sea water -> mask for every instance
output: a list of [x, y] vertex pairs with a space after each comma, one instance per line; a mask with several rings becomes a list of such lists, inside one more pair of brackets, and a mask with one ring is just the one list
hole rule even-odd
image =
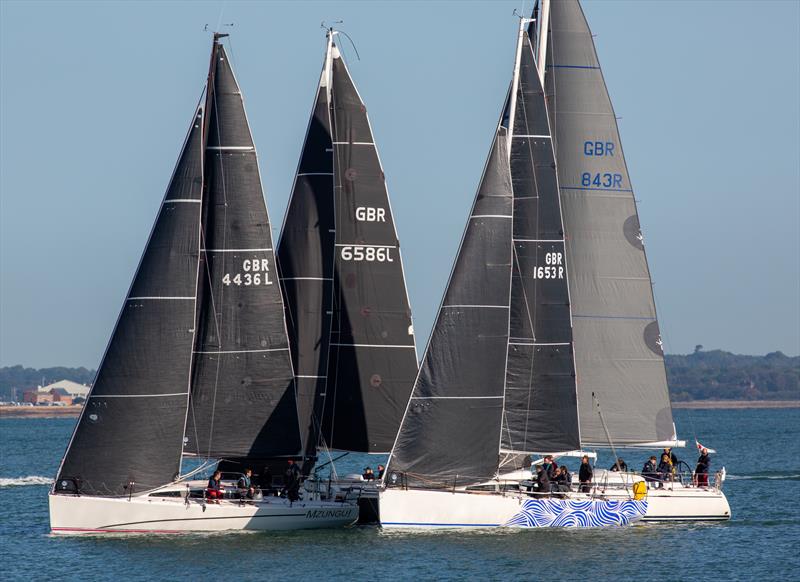
[[[462, 580], [635, 580], [663, 582], [673, 580], [800, 580], [800, 409], [761, 409], [753, 410], [676, 410], [676, 421], [681, 437], [714, 448], [712, 472], [724, 465], [729, 475], [725, 487], [734, 518], [728, 523], [648, 525], [596, 530], [505, 530], [397, 532], [374, 527], [277, 533], [192, 534], [172, 536], [54, 537], [49, 534], [47, 492], [74, 424], [74, 419], [0, 419], [0, 551], [4, 579], [49, 580], [84, 579], [235, 581], [249, 580], [355, 578], [361, 580], [455, 579]], [[375, 468], [380, 457], [351, 454], [337, 462], [339, 473], [360, 472], [367, 464]], [[649, 452], [626, 451], [620, 453], [632, 469], [641, 467]], [[697, 455], [692, 448], [676, 451], [693, 466]], [[613, 461], [610, 454], [601, 453], [597, 466], [607, 469]], [[566, 462], [574, 470], [578, 461], [571, 459]]]

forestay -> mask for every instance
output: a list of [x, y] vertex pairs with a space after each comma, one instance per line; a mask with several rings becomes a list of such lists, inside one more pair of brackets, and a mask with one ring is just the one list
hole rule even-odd
[[624, 159], [616, 119], [598, 61], [591, 33], [578, 0], [553, 0], [551, 6], [545, 85], [550, 118], [554, 132], [569, 271], [582, 446], [608, 446], [608, 439], [592, 403], [592, 393], [598, 395], [614, 445], [634, 445], [675, 439], [662, 349], [650, 279], [633, 191]]

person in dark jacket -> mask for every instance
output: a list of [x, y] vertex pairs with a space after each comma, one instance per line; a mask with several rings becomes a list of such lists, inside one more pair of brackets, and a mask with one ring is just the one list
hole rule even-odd
[[298, 465], [290, 458], [287, 463], [287, 467], [284, 473], [284, 483], [286, 495], [290, 501], [297, 501], [299, 498], [299, 490], [301, 482], [300, 469]]
[[675, 454], [670, 447], [665, 447], [662, 454], [666, 454], [670, 457], [670, 461], [673, 467], [677, 468], [679, 460]]
[[609, 470], [615, 472], [628, 472], [628, 466], [622, 458], [618, 458], [616, 462], [612, 466]]
[[545, 494], [550, 493], [551, 489], [551, 483], [547, 472], [543, 465], [538, 465], [536, 468], [537, 473], [536, 478], [536, 492], [540, 494]]
[[370, 467], [366, 467], [363, 474], [362, 475], [362, 479], [366, 481], [371, 481], [375, 480], [375, 475], [373, 469]]
[[657, 461], [656, 455], [652, 455], [649, 459], [644, 465], [642, 469], [642, 475], [647, 482], [658, 482], [659, 480]]
[[237, 487], [240, 499], [254, 499], [256, 491], [254, 484], [252, 482], [252, 469], [247, 468], [242, 476], [237, 480]]
[[556, 471], [556, 473], [552, 487], [553, 491], [562, 493], [570, 491], [570, 482], [571, 478], [566, 467], [561, 465]]
[[378, 480], [382, 479], [383, 475], [384, 475], [385, 469], [384, 465], [380, 464], [379, 464], [377, 468], [378, 470], [377, 474], [377, 478]]
[[673, 479], [673, 465], [670, 456], [667, 452], [661, 455], [661, 460], [658, 466], [657, 471], [659, 475], [659, 479], [662, 483], [665, 482], [671, 482]]
[[220, 504], [219, 499], [224, 498], [224, 489], [221, 484], [221, 472], [217, 470], [213, 474], [209, 480], [206, 492], [209, 503]]
[[703, 448], [697, 462], [695, 470], [694, 479], [696, 486], [704, 487], [708, 487], [708, 476], [711, 462], [707, 447]]
[[579, 471], [579, 482], [580, 484], [579, 491], [587, 493], [591, 491], [592, 486], [593, 470], [590, 464], [588, 455], [583, 455]]

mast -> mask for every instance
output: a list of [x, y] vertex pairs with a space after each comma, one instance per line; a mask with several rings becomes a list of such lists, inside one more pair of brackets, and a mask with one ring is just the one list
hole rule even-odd
[[592, 392], [601, 403], [616, 446], [652, 446], [670, 444], [676, 440], [651, 281], [633, 192], [622, 149], [616, 118], [601, 71], [590, 29], [577, 0], [556, 0], [551, 6], [545, 85], [550, 118], [554, 132], [564, 222], [573, 318], [582, 446], [607, 446], [607, 438], [592, 405]]

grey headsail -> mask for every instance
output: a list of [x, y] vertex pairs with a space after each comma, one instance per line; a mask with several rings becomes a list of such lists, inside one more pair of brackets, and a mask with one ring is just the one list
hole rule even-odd
[[505, 127], [500, 126], [497, 131], [447, 287], [389, 463], [388, 471], [404, 473], [408, 486], [441, 487], [471, 484], [492, 478], [497, 472], [501, 421], [503, 406], [511, 276], [512, 192]]
[[88, 495], [111, 496], [146, 490], [171, 482], [179, 469], [188, 393], [194, 325], [202, 186], [203, 112], [198, 108], [123, 308], [57, 477], [55, 492], [77, 490]]
[[335, 247], [333, 152], [330, 124], [329, 93], [329, 63], [326, 57], [281, 234], [278, 250], [280, 276], [286, 304], [287, 320], [296, 380], [299, 416], [305, 451], [313, 456], [319, 433], [319, 425], [326, 383], [332, 311], [333, 267]]
[[501, 449], [505, 452], [552, 452], [578, 449], [580, 445], [567, 273], [556, 167], [543, 91], [536, 67], [533, 50], [527, 33], [522, 32], [518, 76], [513, 121], [510, 167], [514, 195], [512, 284], [507, 373]]
[[569, 273], [582, 445], [600, 446], [609, 444], [599, 418], [592, 406], [592, 392], [598, 396], [615, 445], [633, 445], [673, 440], [675, 436], [655, 306], [635, 201], [622, 150], [616, 119], [598, 61], [591, 33], [578, 0], [553, 0], [551, 6], [545, 85], [551, 124], [554, 131]]
[[199, 304], [193, 380], [186, 432], [185, 453], [214, 458], [262, 458], [298, 454], [301, 448], [293, 374], [284, 316], [283, 301], [276, 270], [269, 220], [261, 185], [256, 154], [244, 108], [242, 95], [223, 46], [216, 45], [208, 92], [208, 131], [205, 155], [205, 183], [200, 270]]
[[326, 60], [283, 231], [279, 255], [301, 398], [301, 422], [308, 422], [306, 453], [312, 455], [317, 444], [341, 450], [371, 452], [388, 452], [393, 442], [417, 372], [414, 337], [399, 248], [385, 181], [365, 109], [333, 39], [334, 31], [329, 33]]

